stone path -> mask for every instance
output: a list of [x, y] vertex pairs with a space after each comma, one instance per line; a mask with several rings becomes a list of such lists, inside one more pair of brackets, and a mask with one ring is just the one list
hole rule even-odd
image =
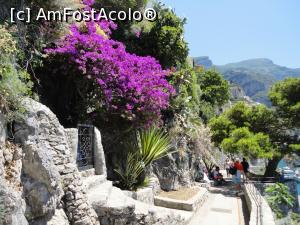
[[209, 196], [206, 202], [197, 212], [189, 224], [190, 225], [247, 225], [248, 217], [247, 210], [243, 209], [242, 198], [235, 195], [234, 186], [229, 181], [226, 186], [220, 187], [211, 187]]

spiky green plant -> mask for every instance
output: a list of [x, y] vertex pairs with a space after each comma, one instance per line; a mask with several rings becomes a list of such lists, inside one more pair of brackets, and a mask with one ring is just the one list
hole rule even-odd
[[120, 164], [116, 170], [115, 168], [115, 172], [119, 175], [121, 187], [125, 189], [130, 190], [134, 189], [136, 184], [138, 183], [138, 179], [144, 170], [144, 167], [140, 158], [138, 154], [136, 153], [129, 152], [126, 160], [125, 165], [123, 168]]
[[157, 160], [163, 157], [168, 153], [171, 148], [170, 139], [168, 135], [167, 135], [163, 132], [155, 128], [151, 128], [148, 130], [144, 130], [139, 132], [138, 139], [138, 144], [139, 148], [138, 150], [142, 160], [146, 167], [151, 164], [154, 160]]
[[118, 167], [115, 171], [120, 177], [121, 187], [127, 189], [131, 190], [136, 188], [139, 184], [139, 182], [143, 183], [145, 181], [139, 179], [147, 166], [149, 166], [153, 161], [161, 158], [165, 156], [169, 151], [171, 147], [170, 140], [169, 136], [162, 131], [155, 128], [151, 128], [147, 130], [138, 131], [136, 140], [130, 144], [129, 150], [128, 152], [126, 161], [124, 166], [120, 165]]

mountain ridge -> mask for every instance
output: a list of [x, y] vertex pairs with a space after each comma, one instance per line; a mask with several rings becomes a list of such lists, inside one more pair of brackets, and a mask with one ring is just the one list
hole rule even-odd
[[200, 57], [194, 57], [194, 66], [203, 66], [208, 69], [213, 67], [223, 74], [224, 78], [233, 83], [239, 85], [243, 89], [247, 96], [251, 97], [255, 101], [265, 104], [269, 106], [271, 105], [269, 100], [267, 96], [268, 91], [272, 84], [276, 82], [284, 79], [288, 77], [300, 77], [300, 68], [295, 68], [295, 69], [275, 64], [273, 61], [267, 58], [257, 58], [244, 60], [237, 62], [230, 63], [223, 65], [214, 65], [210, 58], [208, 56], [204, 56]]

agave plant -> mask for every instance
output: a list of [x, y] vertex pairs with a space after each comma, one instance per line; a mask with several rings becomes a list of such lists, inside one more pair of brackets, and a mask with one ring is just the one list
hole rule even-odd
[[115, 172], [119, 175], [121, 183], [121, 187], [125, 189], [131, 190], [134, 189], [136, 183], [137, 184], [138, 183], [138, 179], [144, 170], [144, 166], [141, 161], [139, 155], [136, 153], [129, 152], [126, 160], [125, 165], [123, 168], [120, 164], [118, 167], [118, 169], [115, 169]]
[[146, 167], [150, 165], [153, 161], [161, 158], [168, 154], [171, 147], [170, 138], [160, 130], [153, 128], [149, 128], [151, 129], [139, 131], [136, 136], [137, 137], [134, 142], [130, 143], [130, 147], [128, 152], [126, 161], [124, 166], [119, 165], [118, 169], [114, 170], [119, 175], [121, 183], [122, 188], [131, 190], [135, 188], [139, 182], [144, 182], [140, 178], [144, 171]]
[[159, 159], [163, 157], [168, 153], [171, 148], [170, 139], [168, 135], [167, 135], [163, 132], [155, 128], [151, 128], [148, 130], [144, 130], [139, 132], [138, 137], [138, 144], [139, 148], [138, 150], [142, 160], [146, 167], [149, 165], [155, 160]]

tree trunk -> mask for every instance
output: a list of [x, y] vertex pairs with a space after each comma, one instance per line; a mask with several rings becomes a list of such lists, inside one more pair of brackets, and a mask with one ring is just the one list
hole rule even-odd
[[278, 164], [281, 160], [284, 157], [282, 156], [278, 156], [280, 157], [275, 157], [270, 160], [269, 161], [266, 167], [266, 171], [265, 172], [264, 177], [275, 177], [276, 175], [276, 171]]

